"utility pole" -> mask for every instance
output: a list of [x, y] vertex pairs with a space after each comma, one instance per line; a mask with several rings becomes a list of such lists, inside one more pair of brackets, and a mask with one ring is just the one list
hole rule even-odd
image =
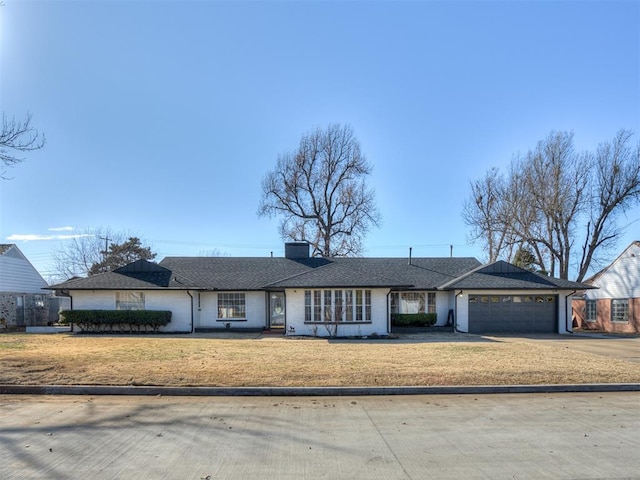
[[98, 238], [105, 241], [105, 248], [103, 252], [103, 271], [107, 271], [106, 258], [107, 258], [109, 241], [111, 240], [108, 236], [108, 235], [104, 237], [100, 237]]

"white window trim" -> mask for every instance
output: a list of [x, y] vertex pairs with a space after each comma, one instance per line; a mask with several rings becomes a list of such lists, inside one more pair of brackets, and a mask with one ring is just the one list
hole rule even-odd
[[[629, 324], [629, 298], [618, 298], [616, 299], [612, 299], [610, 308], [611, 312], [611, 323]], [[616, 319], [615, 314], [615, 310], [614, 306], [615, 302], [626, 302], [621, 305], [626, 305], [626, 319]]]
[[[404, 291], [392, 292], [392, 299], [394, 308], [391, 313], [405, 314], [410, 313], [417, 313], [415, 312], [404, 312], [402, 306], [405, 305], [406, 300], [403, 300], [403, 296], [408, 297], [418, 295], [418, 296], [423, 295], [424, 297], [422, 301], [423, 303], [422, 308], [419, 304], [418, 313], [432, 314], [437, 312], [437, 307], [436, 292], [423, 290], [417, 291]], [[433, 303], [429, 301], [433, 299]], [[424, 308], [424, 312], [420, 311]]]
[[140, 291], [115, 291], [115, 300], [116, 310], [145, 310], [145, 296], [144, 292]]
[[[218, 292], [216, 299], [216, 321], [221, 322], [238, 322], [247, 321], [247, 305], [245, 292]], [[228, 297], [227, 300], [231, 300], [232, 302], [241, 301], [242, 303], [243, 316], [232, 316], [226, 317], [220, 315], [221, 308], [224, 308], [225, 310], [234, 309], [237, 305], [234, 304], [232, 307], [221, 307], [221, 296]]]
[[316, 289], [316, 290], [304, 290], [304, 323], [311, 324], [329, 324], [336, 323], [355, 324], [372, 323], [372, 308], [371, 301], [372, 297], [370, 289]]
[[[585, 301], [585, 321], [590, 323], [594, 323], [597, 322], [597, 300], [593, 299], [593, 300], [588, 299], [586, 300]], [[590, 312], [589, 305], [593, 305], [593, 316], [588, 315]]]

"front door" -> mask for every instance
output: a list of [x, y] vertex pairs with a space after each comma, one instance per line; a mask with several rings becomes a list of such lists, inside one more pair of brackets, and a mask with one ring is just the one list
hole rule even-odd
[[270, 328], [284, 328], [285, 324], [285, 297], [284, 292], [271, 292], [269, 296], [270, 325]]

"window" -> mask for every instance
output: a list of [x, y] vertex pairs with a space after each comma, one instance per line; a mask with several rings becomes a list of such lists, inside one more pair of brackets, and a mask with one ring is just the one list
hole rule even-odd
[[345, 320], [348, 322], [352, 322], [354, 318], [353, 315], [353, 290], [346, 290], [345, 293], [345, 306], [346, 316]]
[[218, 319], [246, 319], [246, 302], [244, 293], [218, 293]]
[[362, 321], [363, 317], [363, 294], [362, 290], [356, 290], [356, 321]]
[[321, 311], [322, 307], [321, 300], [321, 290], [317, 290], [313, 292], [314, 294], [314, 299], [313, 316], [312, 320], [319, 321], [321, 320]]
[[45, 304], [45, 295], [40, 294], [36, 294], [35, 296], [34, 294], [34, 303], [36, 308], [44, 308]]
[[629, 319], [629, 308], [628, 299], [613, 299], [611, 305], [611, 321], [614, 322], [628, 323]]
[[370, 322], [372, 317], [371, 294], [371, 290], [308, 290], [304, 292], [305, 310], [305, 322]]
[[116, 292], [116, 310], [145, 310], [145, 300], [143, 292]]
[[585, 320], [588, 322], [593, 322], [597, 321], [597, 301], [595, 300], [586, 300], [585, 316]]
[[324, 290], [324, 322], [331, 322], [333, 317], [332, 306], [332, 290]]
[[395, 292], [391, 294], [391, 313], [411, 314], [424, 313], [436, 313], [435, 292]]
[[336, 290], [334, 293], [334, 300], [335, 300], [334, 304], [335, 308], [334, 315], [334, 319], [337, 321], [343, 321], [343, 302], [342, 297], [343, 293], [342, 290]]
[[310, 322], [312, 319], [312, 308], [311, 295], [311, 291], [306, 290], [304, 295], [305, 297], [305, 322]]

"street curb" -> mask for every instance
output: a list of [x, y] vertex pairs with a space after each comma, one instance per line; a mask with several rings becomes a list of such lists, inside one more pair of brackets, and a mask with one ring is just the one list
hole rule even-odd
[[350, 387], [179, 387], [145, 386], [65, 385], [0, 385], [0, 394], [33, 395], [128, 395], [151, 396], [357, 396], [402, 395], [485, 394], [547, 393], [610, 392], [640, 391], [640, 383], [616, 383], [610, 384], [522, 385], [473, 386], [428, 386]]

